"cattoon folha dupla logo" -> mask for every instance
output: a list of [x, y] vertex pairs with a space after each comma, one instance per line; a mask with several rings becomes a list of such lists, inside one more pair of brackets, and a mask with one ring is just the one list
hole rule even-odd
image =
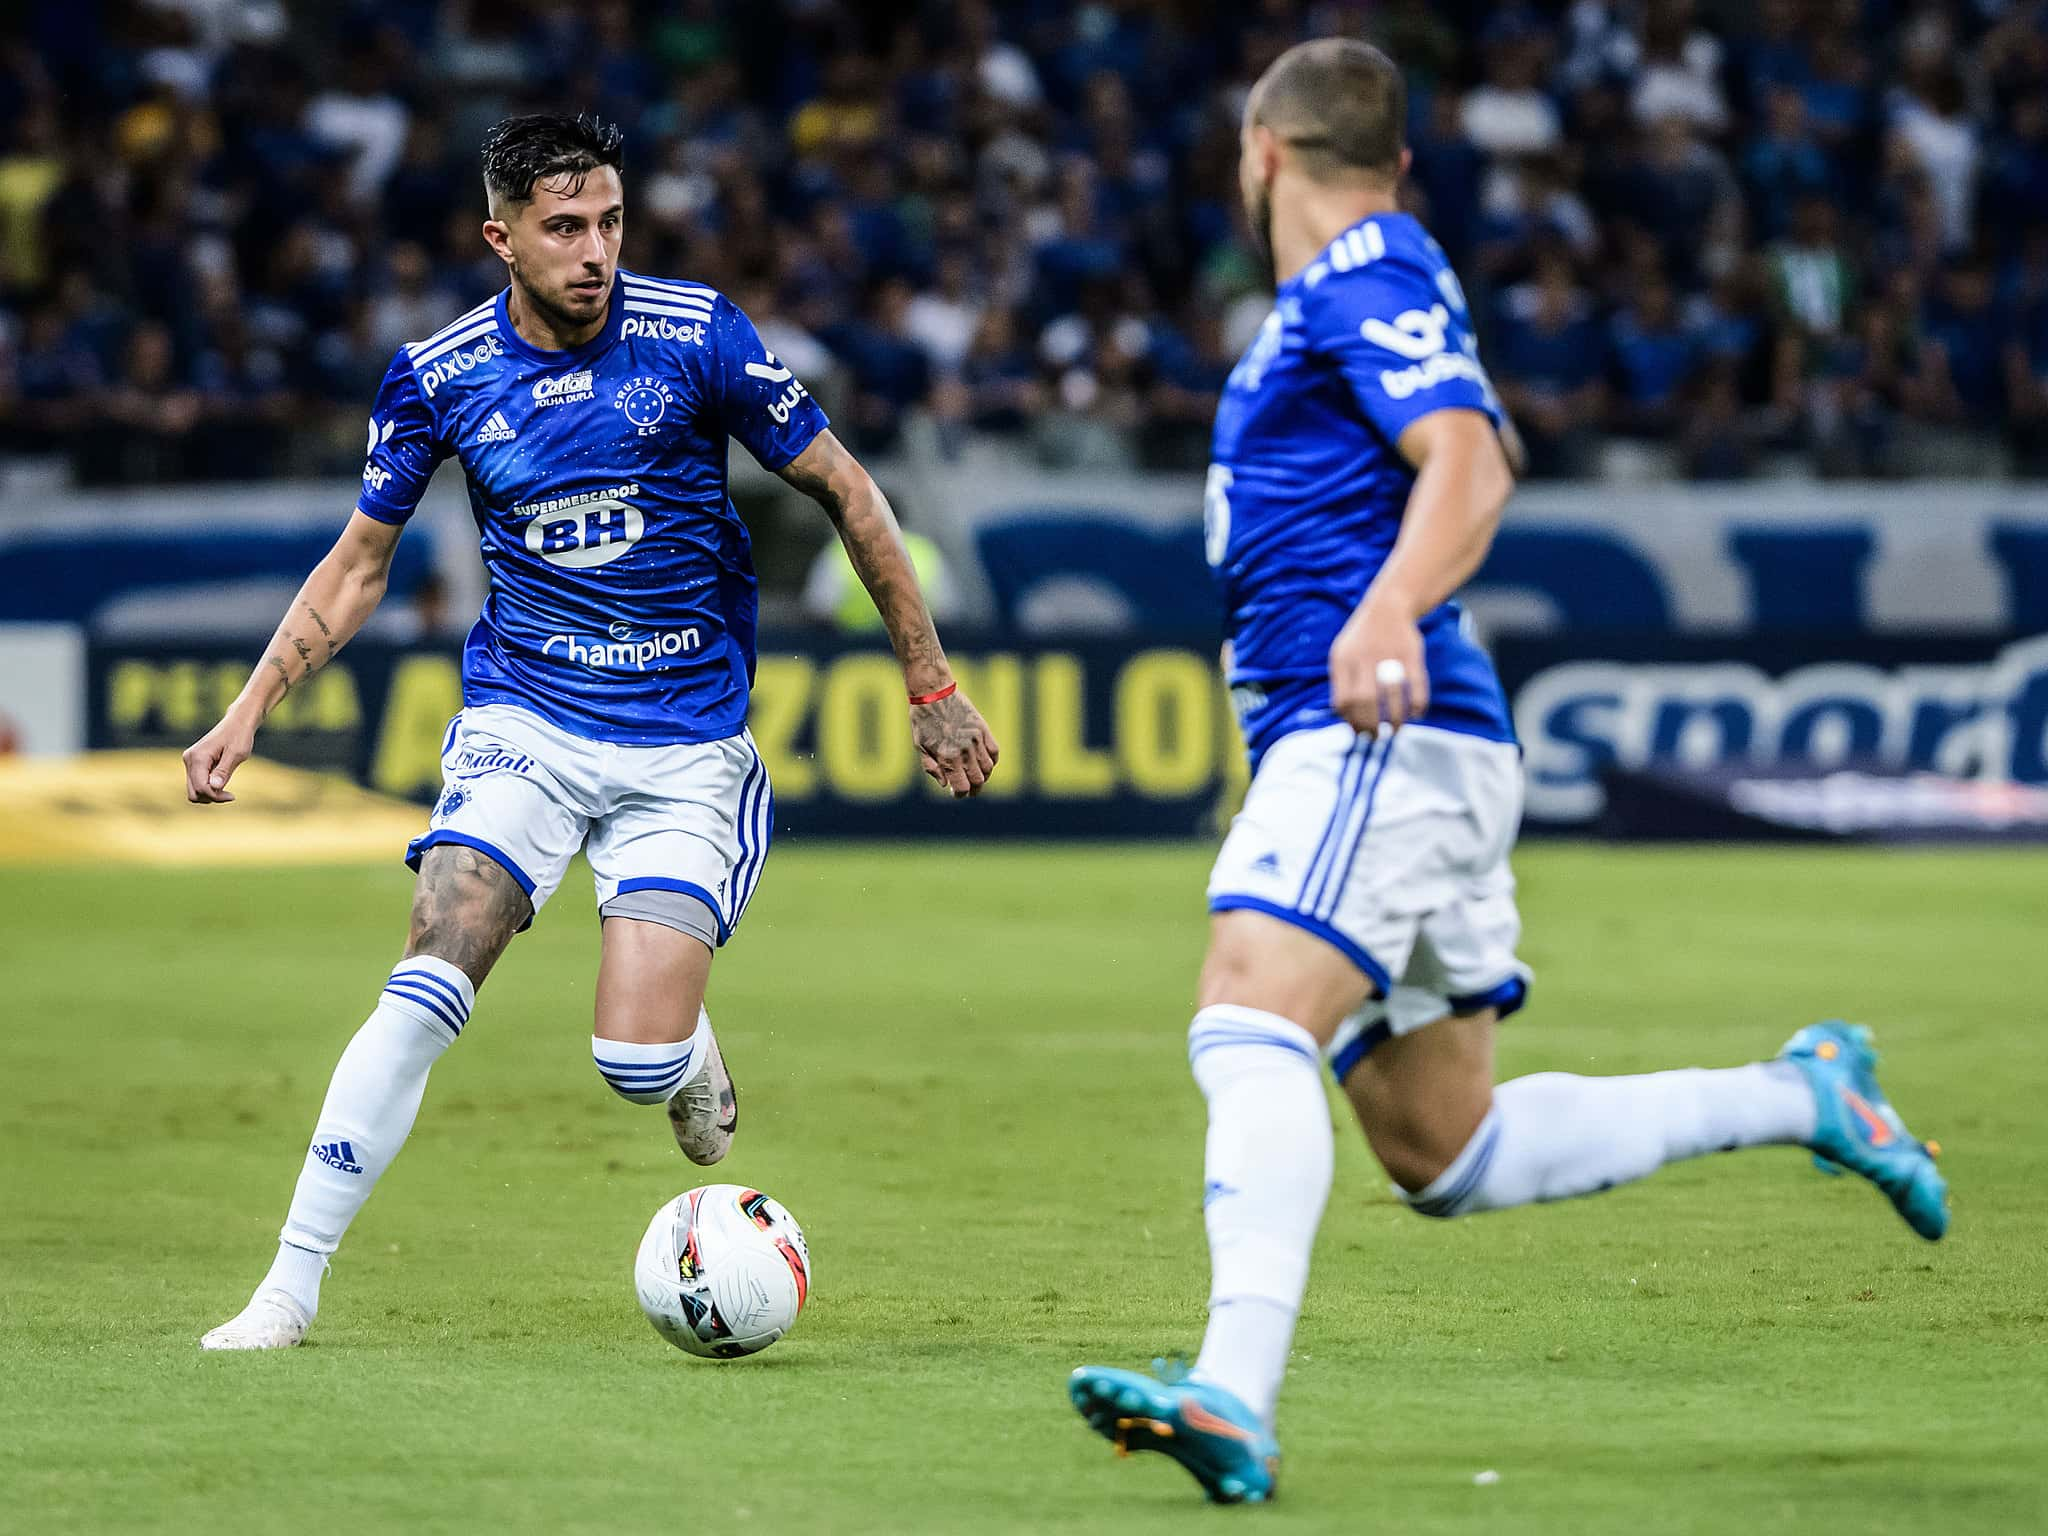
[[1584, 822], [1599, 816], [1606, 802], [1599, 776], [1610, 764], [1634, 771], [1662, 763], [1695, 767], [1827, 769], [1849, 764], [2024, 784], [2048, 784], [2048, 635], [2012, 644], [1987, 663], [1882, 668], [1847, 662], [1805, 666], [1776, 677], [1743, 663], [1676, 664], [1593, 661], [1565, 663], [1537, 673], [1515, 697], [1515, 726], [1525, 752], [1528, 815], [1537, 821]]

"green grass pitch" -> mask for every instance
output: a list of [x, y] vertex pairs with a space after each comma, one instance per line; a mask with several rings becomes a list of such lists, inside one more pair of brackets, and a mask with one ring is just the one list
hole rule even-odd
[[1282, 1498], [1269, 1511], [1210, 1511], [1169, 1463], [1115, 1460], [1067, 1407], [1062, 1377], [1077, 1362], [1133, 1364], [1198, 1343], [1206, 1276], [1199, 1207], [1202, 1109], [1181, 1046], [1203, 931], [1204, 848], [792, 847], [778, 852], [740, 940], [718, 963], [711, 1004], [745, 1097], [741, 1139], [716, 1176], [768, 1188], [806, 1223], [816, 1262], [811, 1307], [787, 1341], [752, 1362], [703, 1364], [660, 1343], [635, 1310], [629, 1259], [652, 1209], [702, 1177], [676, 1154], [661, 1115], [614, 1100], [587, 1057], [595, 926], [580, 875], [499, 969], [468, 1032], [435, 1072], [418, 1130], [336, 1262], [309, 1346], [280, 1356], [202, 1357], [196, 1336], [237, 1309], [266, 1262], [330, 1066], [396, 955], [409, 879], [399, 867], [306, 872], [4, 871], [0, 894], [0, 1531], [367, 1531], [1140, 1533], [1215, 1529], [1427, 1533], [2005, 1532], [2048, 1529], [2048, 1141], [2041, 1120], [2047, 894], [2039, 855], [1527, 848], [1520, 859], [1535, 1003], [1503, 1033], [1502, 1069], [1613, 1072], [1750, 1060], [1811, 1019], [1841, 1012], [1877, 1026], [1888, 1086], [1917, 1130], [1944, 1141], [1957, 1218], [1947, 1243], [1922, 1245], [1860, 1181], [1822, 1179], [1791, 1149], [1704, 1160], [1599, 1199], [1437, 1225], [1399, 1209], [1348, 1124], [1282, 1415]]

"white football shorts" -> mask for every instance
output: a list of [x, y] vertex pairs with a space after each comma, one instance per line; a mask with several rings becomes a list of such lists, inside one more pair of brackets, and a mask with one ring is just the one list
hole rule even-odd
[[1523, 774], [1517, 746], [1433, 727], [1410, 725], [1379, 739], [1361, 737], [1342, 722], [1285, 736], [1266, 752], [1215, 863], [1208, 889], [1210, 911], [1260, 911], [1319, 936], [1342, 952], [1374, 983], [1379, 995], [1344, 1023], [1326, 1052], [1340, 1081], [1376, 1044], [1453, 1014], [1496, 1008], [1503, 1017], [1522, 1006], [1532, 974], [1515, 955], [1520, 927], [1509, 860], [1522, 810]]
[[706, 929], [721, 945], [732, 935], [759, 880], [770, 842], [773, 800], [766, 769], [748, 732], [714, 742], [657, 746], [617, 745], [576, 736], [515, 705], [491, 704], [464, 709], [450, 724], [442, 759], [444, 786], [426, 832], [407, 847], [406, 862], [416, 870], [426, 849], [447, 843], [471, 847], [497, 861], [520, 883], [537, 913], [559, 884], [578, 849], [587, 851], [599, 908], [637, 893], [674, 893], [694, 898], [710, 911]]

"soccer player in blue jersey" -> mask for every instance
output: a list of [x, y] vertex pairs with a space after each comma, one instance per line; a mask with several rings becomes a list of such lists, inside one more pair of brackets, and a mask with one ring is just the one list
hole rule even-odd
[[642, 277], [617, 266], [624, 215], [619, 131], [594, 119], [539, 115], [502, 121], [484, 141], [485, 237], [508, 271], [506, 290], [393, 358], [372, 412], [362, 494], [345, 531], [299, 592], [243, 692], [219, 724], [184, 754], [190, 800], [222, 804], [267, 712], [353, 637], [382, 597], [396, 542], [439, 462], [455, 456], [464, 468], [490, 589], [464, 650], [464, 710], [448, 727], [442, 795], [406, 858], [419, 873], [405, 953], [332, 1076], [272, 1265], [245, 1310], [201, 1340], [211, 1350], [297, 1345], [314, 1318], [328, 1258], [411, 1129], [433, 1061], [460, 1035], [491, 966], [552, 894], [579, 848], [592, 865], [602, 932], [592, 1047], [598, 1072], [627, 1101], [664, 1106], [683, 1153], [701, 1165], [724, 1157], [737, 1121], [737, 1096], [702, 1004], [713, 954], [740, 923], [771, 842], [773, 790], [746, 728], [758, 604], [747, 535], [727, 495], [728, 438], [824, 506], [879, 611], [905, 675], [907, 721], [925, 771], [959, 797], [977, 793], [996, 764], [997, 744], [952, 677], [889, 506], [870, 477], [828, 430], [825, 415], [733, 302], [699, 283]]
[[1069, 1394], [1090, 1425], [1122, 1447], [1170, 1454], [1220, 1503], [1271, 1497], [1279, 1458], [1272, 1417], [1332, 1176], [1333, 1134], [1319, 1069], [1326, 1061], [1351, 1103], [1373, 1151], [1418, 1214], [1447, 1217], [1605, 1191], [1679, 1159], [1740, 1147], [1793, 1143], [1872, 1180], [1923, 1238], [1947, 1228], [1945, 1181], [1877, 1089], [1866, 1033], [1833, 1023], [1802, 1029], [1773, 1062], [1605, 1079], [1550, 1073], [1494, 1084], [1494, 1029], [1527, 995], [1509, 858], [1521, 811], [1521, 767], [1501, 686], [1449, 598], [1482, 562], [1512, 486], [1515, 441], [1479, 361], [1462, 292], [1438, 245], [1398, 204], [1405, 98], [1398, 70], [1375, 48], [1334, 38], [1296, 47], [1275, 62], [1248, 97], [1241, 138], [1243, 200], [1277, 274], [1277, 307], [1229, 379], [1219, 407], [1206, 500], [1207, 551], [1228, 609], [1228, 670], [1255, 773], [1209, 884], [1212, 933], [1187, 1048], [1209, 1111], [1204, 1202], [1213, 1271], [1207, 1332], [1191, 1373], [1078, 1369]]

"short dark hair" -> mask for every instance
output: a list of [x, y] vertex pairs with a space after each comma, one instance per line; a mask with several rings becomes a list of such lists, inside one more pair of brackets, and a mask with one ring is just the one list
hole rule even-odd
[[1383, 51], [1353, 38], [1325, 38], [1293, 46], [1269, 67], [1255, 89], [1253, 121], [1267, 127], [1295, 150], [1305, 172], [1318, 180], [1361, 171], [1391, 177], [1397, 174], [1405, 141], [1406, 89], [1399, 69]]
[[564, 178], [568, 181], [568, 195], [579, 193], [587, 176], [599, 166], [622, 167], [623, 135], [621, 128], [588, 113], [575, 115], [543, 113], [509, 117], [498, 122], [486, 133], [481, 150], [484, 181], [493, 204], [530, 202], [536, 181]]

